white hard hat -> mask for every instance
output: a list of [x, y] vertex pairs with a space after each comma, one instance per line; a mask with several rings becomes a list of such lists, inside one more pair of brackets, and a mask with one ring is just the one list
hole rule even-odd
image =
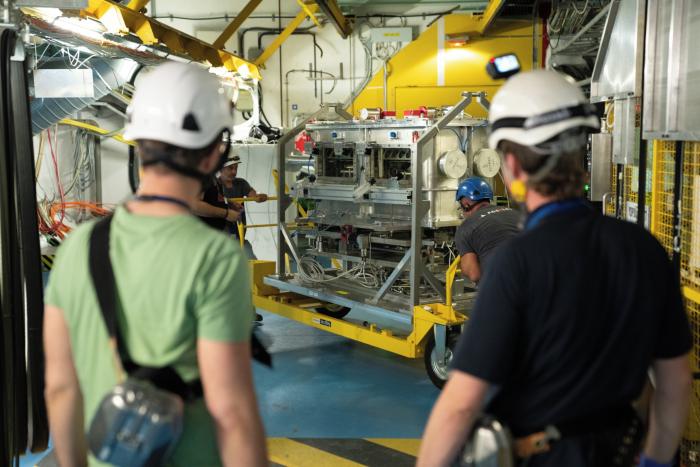
[[133, 140], [155, 140], [188, 149], [199, 149], [211, 144], [223, 130], [231, 129], [233, 122], [232, 105], [226, 98], [219, 80], [199, 65], [176, 62], [168, 62], [154, 68], [138, 81], [131, 103], [127, 109], [128, 122], [125, 129], [125, 138]]
[[489, 146], [495, 150], [501, 141], [506, 140], [525, 146], [535, 146], [545, 142], [568, 130], [576, 128], [587, 128], [598, 130], [600, 123], [594, 106], [587, 101], [579, 87], [562, 74], [549, 70], [537, 70], [517, 74], [510, 78], [498, 91], [490, 105], [489, 118], [490, 129]]

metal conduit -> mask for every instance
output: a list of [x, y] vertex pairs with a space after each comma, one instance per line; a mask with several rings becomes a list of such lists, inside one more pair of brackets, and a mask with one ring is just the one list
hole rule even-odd
[[37, 98], [32, 100], [30, 104], [32, 123], [32, 133], [35, 135], [55, 124], [64, 118], [70, 116], [94, 103], [115, 89], [127, 84], [140, 65], [130, 59], [107, 59], [100, 57], [93, 57], [87, 62], [87, 66], [93, 70], [94, 97], [90, 98]]

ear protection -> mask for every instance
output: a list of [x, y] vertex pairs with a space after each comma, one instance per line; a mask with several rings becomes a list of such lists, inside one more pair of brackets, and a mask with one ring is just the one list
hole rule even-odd
[[231, 150], [232, 138], [230, 130], [226, 129], [221, 132], [221, 143], [219, 147], [220, 155], [219, 160], [215, 169], [210, 175], [217, 174], [223, 167], [228, 159], [229, 154]]
[[524, 181], [518, 180], [513, 180], [509, 186], [509, 190], [514, 201], [518, 203], [522, 203], [526, 200], [527, 187]]

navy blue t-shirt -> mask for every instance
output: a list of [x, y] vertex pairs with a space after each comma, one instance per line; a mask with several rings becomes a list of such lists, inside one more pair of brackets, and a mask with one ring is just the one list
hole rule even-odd
[[452, 360], [452, 368], [480, 378], [501, 388], [485, 409], [511, 427], [516, 436], [542, 430], [546, 425], [573, 421], [594, 413], [625, 405], [638, 397], [644, 385], [648, 368], [653, 360], [680, 356], [691, 350], [692, 338], [681, 296], [679, 282], [665, 251], [650, 233], [634, 224], [604, 216], [584, 205], [575, 210], [546, 217], [537, 226], [518, 235], [496, 252], [482, 281], [475, 306]]

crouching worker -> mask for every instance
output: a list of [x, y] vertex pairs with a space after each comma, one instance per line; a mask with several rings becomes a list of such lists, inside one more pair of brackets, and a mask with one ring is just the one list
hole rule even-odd
[[[90, 465], [103, 465], [92, 456], [121, 465], [112, 459], [145, 442], [137, 436], [127, 439], [116, 437], [113, 453], [95, 444], [95, 425], [106, 422], [99, 419], [114, 390], [133, 384], [146, 367], [170, 372], [171, 381], [149, 380], [161, 393], [180, 396], [181, 432], [172, 437], [172, 446], [164, 463], [172, 466], [267, 465], [265, 441], [252, 381], [250, 339], [253, 316], [246, 257], [237, 244], [192, 216], [191, 207], [199, 198], [202, 181], [217, 171], [229, 150], [226, 134], [232, 125], [232, 109], [214, 76], [198, 66], [171, 62], [160, 66], [141, 77], [128, 112], [126, 137], [136, 141], [144, 171], [136, 197], [117, 208], [108, 223], [104, 220], [77, 228], [59, 249], [46, 294], [44, 337], [46, 360], [46, 399], [56, 456], [62, 466], [86, 466], [90, 448]], [[157, 416], [146, 421], [155, 424], [161, 421]], [[122, 367], [130, 378], [122, 379]], [[134, 394], [151, 394], [145, 389]]]
[[493, 198], [493, 191], [490, 185], [484, 180], [478, 177], [471, 177], [460, 183], [456, 195], [456, 199], [460, 206], [464, 220], [457, 230], [455, 238], [456, 247], [461, 258], [461, 268], [462, 274], [474, 282], [479, 282], [489, 260], [500, 245], [517, 234], [520, 230], [518, 225], [521, 216], [510, 208], [490, 205]]

